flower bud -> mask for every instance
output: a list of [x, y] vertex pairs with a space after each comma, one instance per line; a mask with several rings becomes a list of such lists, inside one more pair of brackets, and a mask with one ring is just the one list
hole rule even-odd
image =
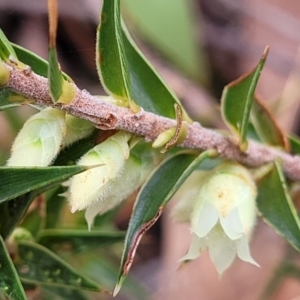
[[66, 138], [65, 136], [63, 147], [69, 146], [70, 145], [77, 141], [82, 139], [88, 136], [92, 133], [95, 128], [91, 122], [83, 119], [72, 116], [67, 114], [66, 117], [66, 124], [67, 128], [66, 133]]
[[118, 205], [124, 200], [128, 198], [145, 180], [148, 176], [153, 168], [153, 160], [152, 156], [144, 157], [141, 152], [138, 156], [131, 154], [129, 158], [125, 163], [124, 169], [121, 176], [117, 179], [119, 180], [113, 182], [109, 191], [106, 197], [101, 199], [93, 205], [88, 207], [85, 213], [85, 217], [88, 224], [89, 230], [90, 230], [95, 218], [98, 214], [100, 215], [112, 209]]
[[61, 148], [66, 131], [65, 114], [64, 112], [58, 109], [51, 108], [47, 108], [37, 113], [28, 119], [14, 141], [11, 151], [11, 156], [7, 162], [7, 166], [41, 166], [41, 167], [50, 165], [58, 153]]
[[193, 210], [190, 217], [191, 221], [191, 229], [193, 236], [192, 242], [188, 252], [182, 259], [184, 261], [193, 259], [199, 256], [204, 250], [208, 248], [210, 256], [218, 271], [221, 275], [228, 268], [233, 261], [236, 255], [242, 260], [257, 265], [257, 264], [250, 255], [248, 243], [256, 221], [256, 209], [255, 200], [257, 193], [255, 184], [248, 170], [239, 164], [232, 162], [223, 162], [206, 176], [203, 180], [199, 182], [200, 187], [199, 192], [194, 201]]
[[112, 136], [86, 153], [78, 162], [77, 164], [90, 166], [95, 165], [101, 165], [101, 166], [90, 169], [80, 174], [73, 176], [70, 181], [69, 194], [68, 198], [70, 206], [71, 212], [74, 212], [78, 210], [82, 210], [94, 204], [98, 201], [100, 201], [107, 196], [112, 187], [112, 183], [122, 174], [126, 160], [129, 156], [129, 150], [128, 141], [130, 137], [130, 134], [123, 132], [119, 132]]
[[0, 58], [0, 87], [4, 86], [8, 83], [10, 76], [10, 72]]

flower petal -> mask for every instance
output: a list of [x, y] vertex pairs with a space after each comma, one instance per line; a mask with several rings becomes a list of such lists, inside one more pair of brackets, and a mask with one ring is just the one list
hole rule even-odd
[[216, 208], [211, 204], [207, 202], [206, 202], [199, 208], [201, 209], [195, 209], [193, 213], [192, 224], [192, 232], [196, 233], [198, 237], [202, 238], [206, 236], [216, 224], [219, 218], [218, 212]]
[[239, 215], [239, 210], [236, 208], [235, 208], [225, 217], [220, 217], [220, 222], [223, 229], [226, 234], [231, 240], [235, 240], [241, 237], [244, 232], [243, 226]]
[[204, 239], [199, 238], [196, 234], [193, 234], [191, 243], [187, 254], [180, 259], [179, 261], [187, 261], [192, 260], [198, 257], [202, 252], [206, 250], [207, 246]]
[[209, 253], [211, 259], [220, 275], [231, 265], [236, 255], [236, 251], [234, 243], [229, 239], [220, 226], [216, 226], [209, 235], [207, 243], [208, 243]]
[[248, 262], [259, 267], [259, 264], [251, 257], [248, 244], [248, 240], [246, 235], [243, 235], [241, 238], [236, 241], [235, 240], [237, 250], [237, 254], [240, 259], [246, 262]]

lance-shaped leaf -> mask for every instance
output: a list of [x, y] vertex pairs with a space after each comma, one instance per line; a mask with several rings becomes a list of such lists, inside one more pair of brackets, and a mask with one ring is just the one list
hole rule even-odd
[[256, 132], [261, 140], [266, 143], [270, 145], [279, 147], [288, 150], [289, 147], [287, 139], [272, 113], [263, 102], [259, 97], [255, 97], [253, 103], [252, 102], [251, 120]]
[[10, 108], [16, 107], [25, 104], [32, 103], [33, 101], [17, 93], [6, 88], [0, 88], [0, 111], [3, 110]]
[[[18, 57], [21, 62], [27, 65], [37, 74], [47, 78], [48, 76], [48, 70], [49, 66], [48, 61], [47, 61], [36, 54], [18, 45], [11, 43], [14, 50]], [[70, 77], [65, 73], [62, 73], [64, 79], [70, 82], [72, 81]]]
[[132, 96], [135, 102], [146, 110], [153, 113], [171, 118], [175, 118], [174, 106], [177, 104], [181, 107], [183, 120], [190, 121], [190, 119], [176, 96], [171, 91], [163, 80], [154, 69], [146, 58], [141, 52], [133, 41], [124, 25], [123, 27], [123, 39], [128, 66], [130, 75]]
[[26, 300], [27, 298], [21, 283], [19, 277], [4, 243], [3, 239], [0, 234], [0, 291], [0, 299], [3, 293], [8, 299], [13, 299]]
[[[96, 60], [98, 72], [102, 83], [106, 89], [108, 93], [119, 99], [124, 99], [124, 106], [130, 100], [129, 105], [134, 112], [137, 104], [147, 111], [175, 119], [175, 113], [173, 108], [175, 103], [181, 104], [175, 95], [168, 89], [163, 81], [139, 50], [131, 38], [124, 25], [122, 30], [120, 15], [120, 0], [104, 0], [103, 3], [100, 26], [98, 30], [97, 41]], [[189, 120], [185, 111], [183, 109], [183, 120]]]
[[17, 59], [17, 56], [11, 44], [1, 29], [0, 30], [0, 58], [4, 60], [9, 62], [11, 58], [12, 59]]
[[245, 151], [247, 148], [247, 142], [246, 138], [247, 130], [251, 107], [253, 100], [254, 94], [258, 80], [266, 59], [268, 52], [269, 47], [266, 47], [263, 54], [261, 59], [257, 66], [249, 73], [248, 73], [234, 81], [229, 84], [224, 88], [222, 96], [221, 103], [222, 116], [225, 122], [232, 132], [234, 134], [238, 137], [241, 150]]
[[96, 57], [96, 64], [99, 76], [104, 87], [108, 93], [119, 99], [123, 100], [124, 106], [129, 106], [134, 109], [134, 103], [130, 103], [131, 102], [130, 80], [126, 57], [122, 37], [120, 13], [120, 0], [104, 0], [102, 5], [101, 18], [97, 32]]
[[[0, 197], [0, 233], [4, 239], [8, 237], [15, 227], [20, 221], [26, 212], [29, 206], [37, 195], [38, 195], [78, 173], [86, 170], [86, 167], [79, 166], [76, 170], [75, 166], [71, 167], [61, 167], [33, 168], [32, 171], [26, 171], [31, 169], [29, 168], [14, 168], [10, 167], [11, 171], [6, 172], [7, 167], [0, 168], [0, 193], [2, 197]], [[22, 195], [14, 198], [15, 195], [19, 194], [18, 189], [16, 189], [16, 184], [23, 189]], [[39, 173], [44, 179], [39, 179]], [[23, 193], [27, 190], [31, 190], [31, 192]], [[38, 171], [35, 174], [34, 169]], [[50, 171], [43, 171], [47, 169]], [[20, 174], [18, 170], [18, 169], [20, 169]], [[45, 178], [46, 182], [43, 182]], [[13, 199], [9, 201], [5, 200]]]
[[13, 199], [17, 197], [25, 194], [31, 191], [42, 189], [44, 190], [49, 188], [64, 181], [74, 175], [89, 169], [85, 166], [61, 166], [59, 167], [0, 167], [0, 203], [9, 200]]
[[194, 154], [188, 153], [181, 153], [165, 161], [154, 171], [149, 179], [143, 186], [138, 195], [130, 221], [125, 240], [125, 243], [122, 257], [118, 282], [113, 295], [116, 295], [128, 273], [133, 261], [137, 247], [142, 237], [149, 228], [155, 223], [162, 213], [165, 207], [171, 198], [189, 175], [194, 171], [203, 160], [211, 156], [215, 155], [215, 151], [209, 150], [196, 157]]
[[258, 189], [257, 206], [265, 222], [274, 228], [276, 232], [284, 238], [295, 248], [300, 252], [300, 222], [295, 208], [289, 195], [280, 162], [276, 161], [267, 175], [262, 178], [258, 184]]
[[17, 267], [21, 282], [33, 284], [43, 284], [58, 287], [67, 287], [77, 289], [84, 289], [94, 291], [100, 291], [103, 289], [98, 284], [83, 276], [57, 255], [41, 245], [32, 242], [24, 241], [20, 241], [18, 244], [18, 254]]
[[291, 151], [295, 154], [300, 154], [300, 138], [298, 136], [294, 135], [290, 135], [288, 138], [291, 149]]
[[57, 58], [56, 49], [54, 48], [49, 48], [49, 65], [48, 70], [49, 88], [51, 97], [54, 102], [57, 102], [60, 97], [62, 93], [63, 82], [63, 78], [61, 70], [58, 63]]
[[63, 245], [67, 245], [67, 248], [75, 252], [83, 252], [96, 247], [114, 244], [115, 243], [124, 241], [125, 233], [123, 232], [102, 232], [82, 230], [51, 229], [46, 230], [41, 230], [37, 238], [37, 241], [48, 248], [54, 249], [59, 248]]
[[64, 79], [63, 74], [61, 70], [57, 59], [56, 44], [56, 38], [58, 17], [57, 0], [48, 0], [49, 27], [49, 62], [48, 71], [49, 87], [50, 95], [53, 101], [62, 103], [67, 104], [71, 103], [74, 99], [76, 94], [75, 87], [68, 81]]

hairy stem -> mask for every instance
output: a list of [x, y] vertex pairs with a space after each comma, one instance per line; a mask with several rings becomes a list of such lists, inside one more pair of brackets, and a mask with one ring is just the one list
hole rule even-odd
[[[28, 98], [33, 99], [36, 104], [56, 107], [64, 110], [73, 115], [93, 122], [97, 128], [106, 130], [113, 129], [128, 131], [144, 137], [146, 141], [152, 141], [162, 132], [176, 125], [176, 121], [144, 111], [135, 114], [130, 109], [113, 105], [105, 102], [96, 97], [91, 95], [85, 90], [80, 90], [76, 87], [76, 95], [72, 104], [63, 104], [59, 103], [55, 104], [50, 99], [47, 79], [27, 70], [21, 70], [16, 67], [6, 64], [10, 72], [10, 77], [6, 87], [22, 94]], [[180, 146], [186, 148], [203, 150], [212, 149], [216, 149], [220, 156], [237, 161], [250, 167], [257, 167], [272, 161], [278, 156], [282, 161], [285, 173], [291, 179], [296, 180], [300, 180], [300, 157], [289, 154], [271, 147], [259, 144], [253, 141], [249, 141], [249, 146], [246, 152], [241, 152], [233, 137], [225, 136], [213, 130], [202, 127], [199, 123], [195, 122], [191, 125], [187, 124], [188, 132], [187, 137]]]

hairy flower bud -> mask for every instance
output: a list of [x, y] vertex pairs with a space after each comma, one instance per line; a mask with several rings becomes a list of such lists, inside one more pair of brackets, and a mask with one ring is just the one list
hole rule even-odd
[[85, 217], [88, 224], [89, 230], [90, 230], [96, 216], [96, 215], [100, 214], [100, 215], [112, 209], [118, 205], [124, 200], [128, 198], [136, 189], [140, 187], [150, 173], [153, 167], [153, 158], [149, 156], [148, 157], [142, 156], [142, 153], [138, 156], [131, 153], [129, 159], [125, 163], [124, 169], [121, 176], [117, 179], [119, 180], [113, 182], [111, 188], [108, 192], [106, 197], [100, 200], [93, 205], [88, 207], [85, 213]]
[[6, 164], [9, 166], [47, 166], [51, 164], [61, 148], [66, 131], [65, 113], [59, 109], [47, 108], [37, 113], [28, 119], [14, 141], [11, 151], [11, 156]]
[[65, 136], [63, 147], [65, 147], [72, 144], [77, 141], [82, 139], [88, 136], [92, 133], [95, 128], [93, 124], [89, 121], [79, 118], [75, 117], [71, 115], [66, 115], [66, 127], [67, 125], [66, 138]]
[[[255, 184], [248, 170], [239, 164], [232, 162], [224, 162], [209, 173], [203, 180], [198, 183], [200, 187], [197, 195], [193, 201], [193, 208], [190, 216], [193, 238], [188, 253], [181, 259], [184, 261], [194, 259], [200, 255], [204, 250], [208, 248], [210, 256], [218, 271], [221, 274], [230, 266], [236, 255], [242, 260], [257, 265], [257, 264], [250, 255], [248, 243], [256, 221], [256, 209], [255, 200], [257, 192]], [[190, 202], [188, 210], [192, 207]]]
[[130, 137], [130, 134], [123, 132], [119, 132], [112, 136], [86, 153], [78, 162], [77, 164], [90, 166], [95, 165], [101, 165], [101, 166], [90, 169], [80, 174], [73, 176], [70, 181], [69, 193], [68, 198], [71, 210], [73, 212], [84, 209], [106, 197], [110, 190], [113, 182], [118, 178], [119, 178], [123, 171], [125, 163], [129, 156], [129, 150], [128, 141]]

